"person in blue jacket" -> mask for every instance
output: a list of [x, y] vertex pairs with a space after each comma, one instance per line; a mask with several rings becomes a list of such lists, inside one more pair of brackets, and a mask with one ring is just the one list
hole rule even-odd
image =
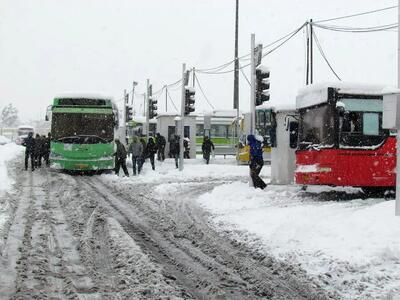
[[256, 188], [260, 188], [263, 189], [267, 186], [265, 182], [261, 179], [259, 175], [264, 164], [263, 156], [262, 143], [261, 141], [257, 140], [257, 138], [253, 135], [248, 135], [247, 139], [250, 147], [250, 165], [249, 163], [250, 171], [250, 175], [253, 182], [253, 186]]

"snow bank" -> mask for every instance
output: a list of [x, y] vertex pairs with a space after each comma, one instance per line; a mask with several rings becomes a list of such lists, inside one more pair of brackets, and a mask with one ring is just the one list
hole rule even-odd
[[295, 186], [270, 186], [265, 191], [251, 189], [247, 184], [236, 182], [217, 187], [211, 192], [199, 197], [198, 202], [213, 213], [215, 220], [224, 230], [242, 230], [253, 235], [262, 242], [264, 249], [282, 259], [301, 264], [311, 275], [325, 283], [327, 289], [341, 292], [344, 298], [381, 298], [390, 294], [392, 289], [400, 285], [400, 218], [394, 216], [394, 202], [377, 199], [342, 201], [325, 201], [306, 196]]
[[11, 143], [3, 145], [0, 145], [0, 194], [6, 190], [10, 188], [13, 183], [12, 179], [8, 177], [7, 171], [6, 162], [13, 159], [24, 151], [24, 147]]
[[11, 142], [10, 139], [7, 138], [7, 137], [0, 135], [0, 145], [2, 145], [7, 144]]
[[[13, 159], [22, 152], [23, 152], [24, 148], [13, 143], [8, 143], [10, 144], [0, 145], [0, 197], [8, 190], [12, 187], [13, 181], [8, 175], [7, 169], [6, 162]], [[5, 224], [8, 219], [9, 204], [5, 198], [3, 202], [1, 198], [0, 199], [0, 234]], [[1, 243], [0, 246], [1, 249]]]
[[[211, 158], [209, 165], [206, 165], [204, 160], [201, 158], [185, 160], [184, 165], [184, 170], [181, 172], [175, 168], [175, 161], [172, 159], [167, 159], [163, 162], [156, 161], [156, 171], [152, 170], [149, 161], [147, 160], [140, 175], [122, 178], [115, 175], [101, 175], [107, 180], [115, 182], [117, 181], [128, 184], [131, 183], [162, 183], [172, 181], [176, 182], [200, 180], [202, 179], [211, 178], [220, 179], [236, 177], [249, 177], [249, 167], [245, 165], [238, 166], [235, 158], [230, 158], [224, 159], [219, 156], [216, 158]], [[269, 176], [271, 167], [267, 166], [263, 168], [261, 176]], [[129, 173], [132, 175], [132, 165], [129, 159], [127, 161]], [[119, 175], [123, 174], [122, 169]]]

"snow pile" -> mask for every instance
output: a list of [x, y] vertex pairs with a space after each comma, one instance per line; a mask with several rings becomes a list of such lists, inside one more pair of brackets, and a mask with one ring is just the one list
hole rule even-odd
[[[20, 146], [11, 143], [3, 145], [0, 145], [0, 196], [2, 196], [5, 192], [11, 188], [13, 181], [8, 175], [6, 162], [13, 159], [22, 152], [24, 148]], [[2, 198], [6, 201], [3, 202], [0, 198], [0, 234], [4, 225], [8, 219], [9, 204], [6, 198]]]
[[[140, 175], [122, 178], [115, 175], [101, 175], [107, 180], [115, 182], [132, 183], [162, 183], [172, 181], [176, 182], [200, 180], [210, 178], [222, 179], [226, 178], [241, 177], [248, 178], [249, 174], [249, 167], [245, 165], [237, 166], [235, 158], [231, 158], [223, 159], [221, 156], [216, 158], [211, 158], [209, 165], [206, 165], [203, 159], [201, 158], [185, 160], [184, 165], [184, 169], [182, 172], [175, 168], [175, 161], [172, 159], [167, 159], [163, 162], [156, 161], [155, 172], [151, 168], [150, 162], [147, 160]], [[267, 176], [270, 172], [269, 165], [263, 168], [261, 176]], [[132, 175], [132, 163], [128, 158], [127, 162], [129, 174]], [[119, 175], [123, 174], [122, 169]]]
[[12, 179], [8, 177], [6, 162], [13, 159], [23, 152], [24, 148], [20, 146], [10, 143], [11, 144], [0, 145], [0, 194], [6, 190], [10, 188], [13, 183]]
[[3, 145], [7, 144], [11, 142], [10, 139], [9, 139], [6, 137], [2, 135], [0, 135], [0, 145]]
[[293, 186], [270, 186], [264, 191], [251, 189], [246, 183], [236, 182], [217, 187], [211, 192], [201, 195], [198, 200], [200, 204], [212, 212], [216, 222], [222, 229], [237, 232], [237, 228], [254, 236], [254, 240], [259, 240], [265, 250], [279, 258], [294, 263], [301, 263], [304, 269], [330, 291], [338, 291], [345, 298], [352, 299], [381, 298], [395, 292], [393, 288], [398, 288], [400, 284], [400, 218], [394, 216], [394, 201], [386, 201], [382, 199], [371, 199], [365, 200], [357, 199], [358, 193], [351, 189], [352, 194], [341, 192], [354, 200], [344, 201], [327, 201], [331, 192], [320, 190], [312, 196], [307, 193], [300, 192], [298, 188]]

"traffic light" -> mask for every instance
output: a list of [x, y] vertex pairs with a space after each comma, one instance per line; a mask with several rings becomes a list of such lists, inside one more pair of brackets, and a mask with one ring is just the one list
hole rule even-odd
[[270, 83], [269, 79], [270, 75], [270, 70], [266, 67], [262, 65], [259, 65], [256, 69], [256, 90], [255, 105], [257, 106], [263, 104], [263, 102], [271, 100], [270, 99], [270, 93], [269, 91], [270, 87]]
[[157, 100], [153, 100], [153, 98], [151, 97], [149, 97], [149, 119], [151, 119], [157, 116]]
[[126, 105], [125, 109], [126, 115], [126, 119], [125, 117], [126, 122], [128, 122], [132, 120], [133, 118], [133, 107], [129, 105]]
[[195, 100], [195, 89], [191, 87], [185, 87], [185, 110], [184, 114], [185, 116], [190, 114], [190, 113], [195, 111], [195, 106], [194, 108]]

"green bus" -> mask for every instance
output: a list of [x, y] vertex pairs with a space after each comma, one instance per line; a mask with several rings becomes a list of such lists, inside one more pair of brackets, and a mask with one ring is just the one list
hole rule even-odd
[[54, 98], [53, 105], [48, 108], [48, 115], [46, 115], [46, 120], [51, 119], [50, 168], [72, 171], [94, 171], [109, 170], [114, 168], [114, 132], [118, 124], [118, 111], [111, 98], [92, 95], [65, 95]]

